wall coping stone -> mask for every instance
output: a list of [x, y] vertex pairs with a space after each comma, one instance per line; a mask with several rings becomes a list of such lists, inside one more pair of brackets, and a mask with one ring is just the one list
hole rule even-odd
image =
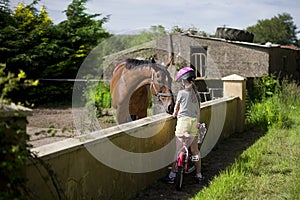
[[235, 74], [233, 74], [222, 78], [221, 80], [226, 81], [242, 81], [246, 80], [246, 78], [242, 76]]
[[32, 109], [27, 108], [20, 105], [17, 105], [13, 103], [8, 104], [4, 104], [0, 103], [0, 116], [3, 117], [11, 117], [16, 116], [16, 112], [19, 114], [17, 115], [24, 117], [32, 115]]
[[48, 144], [43, 145], [38, 147], [32, 148], [30, 151], [36, 153], [39, 157], [46, 156], [53, 154], [61, 153], [66, 151], [73, 151], [77, 149], [84, 148], [84, 145], [92, 144], [96, 140], [103, 140], [108, 137], [117, 137], [117, 134], [146, 126], [150, 124], [157, 123], [164, 119], [166, 120], [173, 117], [165, 112], [160, 114], [144, 118], [139, 120], [126, 123], [103, 129], [89, 133], [66, 139], [56, 142]]

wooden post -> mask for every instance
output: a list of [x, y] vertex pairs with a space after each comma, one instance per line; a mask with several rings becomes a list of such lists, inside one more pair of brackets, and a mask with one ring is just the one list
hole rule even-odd
[[246, 78], [235, 74], [222, 78], [223, 83], [224, 95], [225, 97], [234, 96], [238, 96], [239, 98], [238, 104], [237, 107], [237, 111], [236, 130], [238, 132], [242, 132], [244, 131], [245, 121], [245, 113], [246, 107], [245, 103], [246, 99]]

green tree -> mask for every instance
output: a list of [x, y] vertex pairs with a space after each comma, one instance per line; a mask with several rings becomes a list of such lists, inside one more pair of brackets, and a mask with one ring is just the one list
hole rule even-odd
[[101, 47], [101, 49], [97, 49], [97, 54], [99, 58], [99, 65], [101, 65], [103, 60], [100, 59], [104, 57], [118, 52], [135, 46], [140, 45], [144, 43], [149, 42], [158, 38], [166, 35], [166, 31], [164, 27], [161, 25], [157, 25], [159, 26], [151, 26], [149, 30], [143, 30], [140, 32], [133, 34], [113, 35], [109, 38], [108, 39], [103, 41], [99, 47]]
[[59, 24], [55, 28], [55, 32], [60, 33], [57, 34], [59, 43], [58, 45], [63, 48], [61, 54], [62, 56], [56, 64], [50, 66], [45, 72], [43, 76], [51, 77], [56, 76], [68, 78], [75, 78], [78, 70], [83, 61], [90, 51], [99, 43], [111, 35], [101, 26], [108, 21], [109, 16], [106, 16], [100, 19], [94, 19], [99, 18], [102, 14], [89, 14], [85, 12], [86, 10], [85, 3], [86, 5], [87, 0], [73, 0], [72, 2], [64, 12], [66, 13], [67, 19]]
[[284, 14], [279, 14], [270, 19], [260, 20], [259, 19], [256, 25], [248, 27], [247, 30], [248, 31], [252, 32], [254, 35], [254, 42], [261, 43], [271, 42], [274, 43], [286, 45], [297, 45], [297, 38], [296, 34], [299, 33], [296, 26], [293, 21], [293, 19], [290, 14], [286, 13], [282, 13]]
[[[57, 25], [53, 24], [44, 6], [39, 10], [36, 9], [39, 0], [33, 0], [32, 4], [26, 5], [19, 3], [13, 13], [8, 10], [8, 0], [0, 0], [0, 15], [1, 19], [0, 24], [1, 27], [0, 32], [0, 63], [6, 63], [6, 70], [16, 74], [21, 70], [25, 72], [28, 78], [32, 79], [51, 78], [75, 78], [78, 69], [87, 55], [97, 44], [110, 35], [102, 26], [108, 19], [108, 17], [104, 17], [100, 19], [100, 14], [87, 14], [85, 6], [86, 0], [75, 0], [70, 4], [65, 12], [67, 16], [66, 20]], [[39, 86], [34, 88], [29, 91], [21, 90], [14, 94], [9, 94], [24, 99], [30, 95], [31, 99], [48, 100], [52, 101], [57, 100], [62, 96], [66, 100], [66, 96], [70, 97], [71, 92], [71, 85], [63, 86], [50, 85], [47, 83], [40, 82]], [[65, 90], [69, 90], [67, 95]], [[17, 102], [20, 100], [13, 98]]]
[[0, 0], [0, 29], [4, 28], [4, 27], [12, 21], [11, 12], [10, 8], [9, 7], [9, 0]]
[[44, 6], [39, 13], [35, 7], [38, 1], [34, 1], [33, 3], [26, 6], [21, 3], [18, 4], [15, 11], [11, 16], [13, 20], [7, 23], [5, 27], [1, 29], [0, 42], [1, 49], [0, 50], [1, 58], [1, 62], [6, 64], [8, 70], [16, 74], [21, 69], [27, 74], [29, 78], [38, 78], [38, 75], [46, 66], [41, 65], [40, 61], [47, 57], [47, 55], [43, 55], [43, 51], [38, 51], [42, 47], [38, 47], [44, 42], [48, 27], [53, 24], [47, 13]]

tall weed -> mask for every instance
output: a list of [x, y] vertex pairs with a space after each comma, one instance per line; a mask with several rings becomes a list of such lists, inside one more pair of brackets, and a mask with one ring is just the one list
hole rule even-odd
[[253, 88], [251, 88], [250, 92], [250, 98], [252, 102], [259, 102], [269, 97], [271, 97], [276, 93], [277, 93], [279, 88], [280, 88], [279, 82], [275, 77], [274, 75], [269, 75], [271, 76], [265, 76], [257, 78], [254, 79], [253, 84]]
[[247, 126], [251, 128], [256, 127], [266, 130], [270, 127], [274, 126], [278, 128], [288, 128], [291, 126], [292, 122], [289, 116], [292, 109], [299, 105], [300, 90], [295, 82], [291, 82], [286, 79], [280, 82], [279, 80], [275, 80], [273, 76], [267, 76], [260, 79], [254, 81], [254, 91], [258, 91], [257, 96], [253, 97], [248, 106], [246, 116], [246, 120]]

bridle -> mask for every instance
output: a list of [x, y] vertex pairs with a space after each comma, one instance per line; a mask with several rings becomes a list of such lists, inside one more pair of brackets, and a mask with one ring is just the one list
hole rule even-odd
[[152, 71], [151, 77], [150, 90], [150, 92], [153, 87], [155, 94], [153, 95], [157, 96], [158, 100], [163, 104], [163, 109], [164, 107], [165, 112], [170, 113], [168, 109], [169, 109], [169, 107], [164, 100], [161, 99], [161, 97], [172, 97], [172, 101], [173, 99], [173, 94], [171, 93], [162, 93], [158, 92], [157, 88], [155, 87], [154, 80], [154, 71]]
[[159, 97], [157, 98], [162, 97], [171, 97], [174, 95], [171, 93], [162, 93], [158, 92], [155, 86], [154, 81], [154, 72], [152, 71], [151, 79], [150, 90], [151, 91], [152, 86], [155, 92], [155, 96]]

